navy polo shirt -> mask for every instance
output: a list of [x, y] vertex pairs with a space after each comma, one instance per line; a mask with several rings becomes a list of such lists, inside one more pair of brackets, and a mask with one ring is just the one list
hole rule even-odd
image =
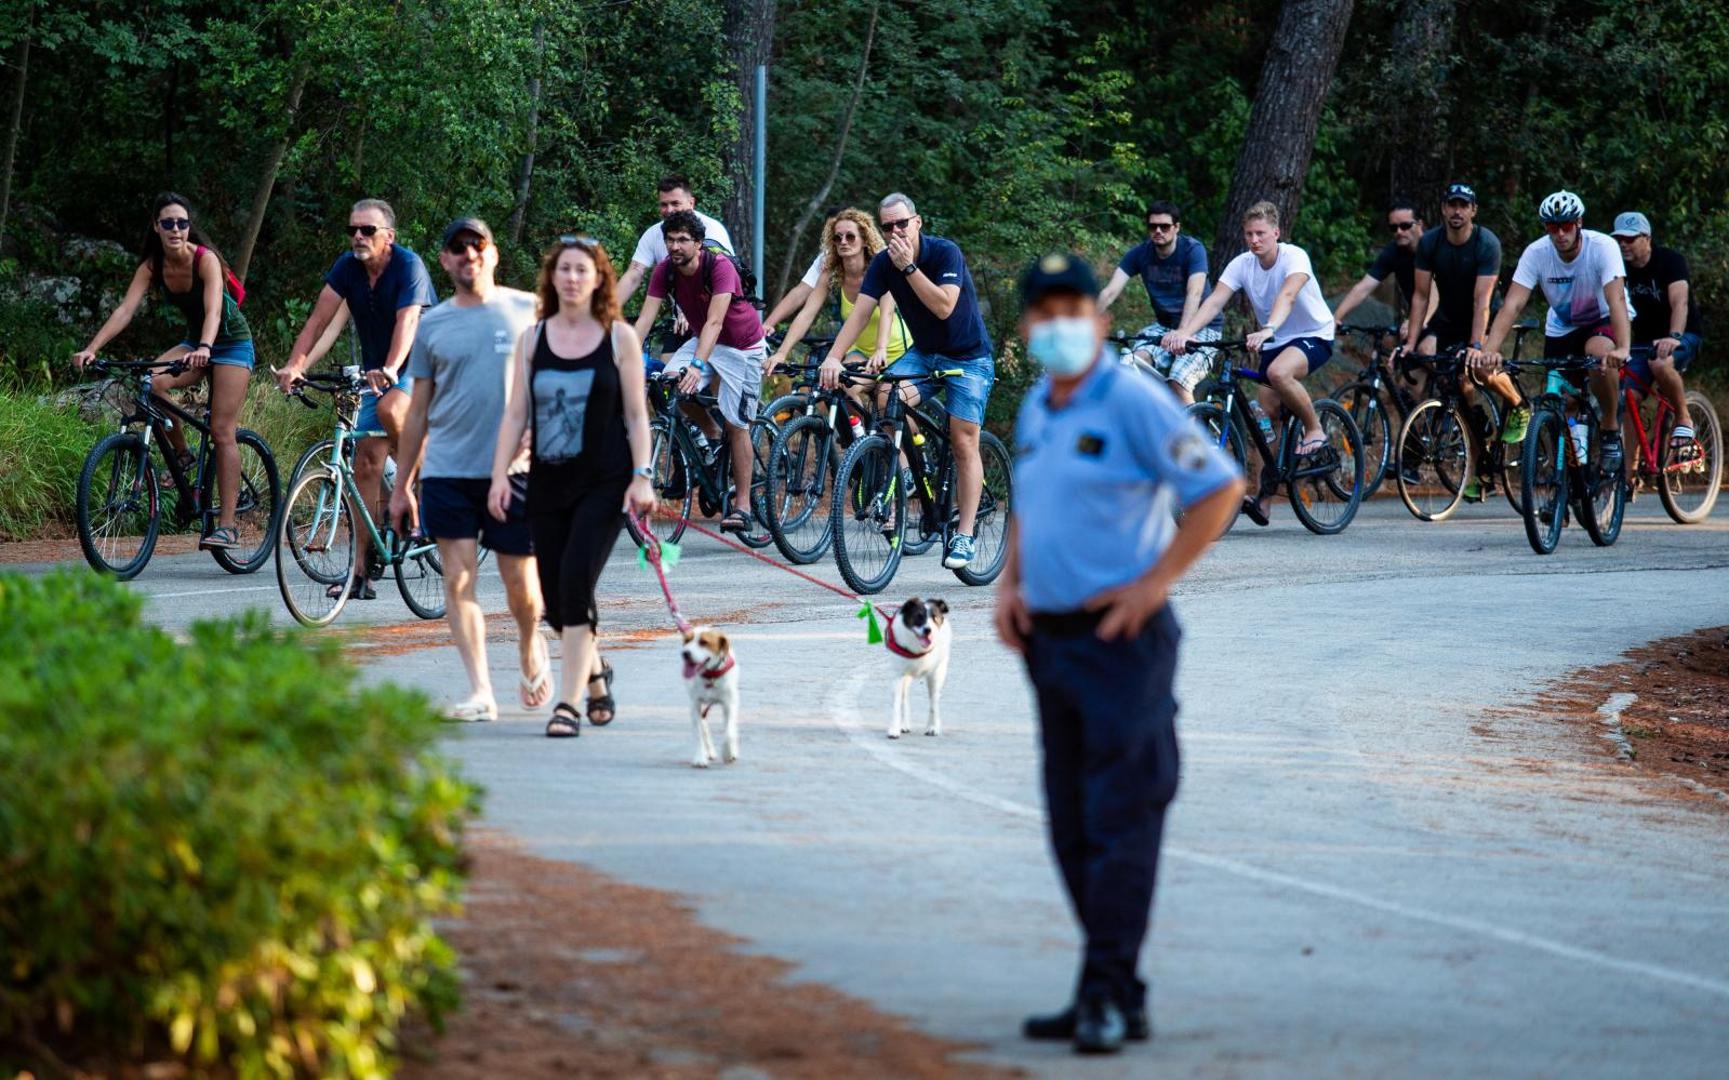
[[381, 369], [388, 354], [398, 311], [411, 305], [426, 308], [439, 303], [432, 280], [423, 261], [411, 250], [393, 242], [390, 260], [374, 286], [369, 280], [365, 266], [349, 251], [337, 258], [324, 280], [346, 303], [360, 343], [363, 370]]
[[1023, 401], [1015, 431], [1016, 454], [1013, 483], [1022, 593], [1031, 612], [1054, 614], [1078, 611], [1097, 594], [1139, 578], [1155, 564], [1174, 536], [1173, 506], [1188, 507], [1241, 475], [1237, 466], [1176, 403], [1167, 390], [1121, 364], [1113, 351], [1106, 349], [1063, 408], [1050, 405], [1048, 377], [1035, 384]]
[[959, 285], [960, 293], [955, 307], [947, 319], [936, 318], [914, 290], [908, 276], [893, 264], [886, 249], [873, 257], [867, 269], [859, 292], [879, 301], [885, 292], [893, 295], [912, 337], [917, 352], [959, 360], [969, 360], [992, 355], [992, 345], [979, 308], [975, 285], [962, 252], [954, 242], [935, 236], [922, 234], [916, 263], [920, 271], [938, 286]]

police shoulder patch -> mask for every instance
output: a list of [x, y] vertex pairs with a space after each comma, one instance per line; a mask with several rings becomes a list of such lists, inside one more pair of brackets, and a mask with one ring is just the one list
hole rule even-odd
[[1192, 430], [1174, 432], [1167, 442], [1166, 449], [1167, 458], [1180, 470], [1192, 472], [1200, 472], [1206, 469], [1209, 463], [1209, 445], [1200, 432]]

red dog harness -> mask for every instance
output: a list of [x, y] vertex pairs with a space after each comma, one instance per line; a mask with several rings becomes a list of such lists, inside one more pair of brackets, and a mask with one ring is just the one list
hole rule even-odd
[[729, 652], [724, 663], [719, 668], [711, 669], [697, 665], [687, 660], [685, 664], [685, 677], [688, 678], [698, 674], [706, 682], [711, 684], [732, 670], [736, 665], [735, 659]]
[[913, 652], [898, 643], [893, 633], [894, 616], [890, 616], [885, 629], [884, 638], [885, 644], [891, 653], [904, 659], [917, 659], [931, 652], [932, 645], [919, 652]]

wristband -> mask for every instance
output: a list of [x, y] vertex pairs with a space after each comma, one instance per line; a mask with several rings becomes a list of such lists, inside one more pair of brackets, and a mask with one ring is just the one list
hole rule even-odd
[[210, 343], [204, 342], [199, 342], [195, 347], [199, 349], [212, 350], [214, 346]]

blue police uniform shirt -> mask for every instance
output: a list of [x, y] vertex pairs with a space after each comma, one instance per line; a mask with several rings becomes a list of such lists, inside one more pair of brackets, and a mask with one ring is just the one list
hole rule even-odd
[[[1152, 240], [1144, 241], [1128, 251], [1119, 263], [1119, 268], [1128, 276], [1141, 278], [1159, 324], [1173, 330], [1179, 326], [1187, 294], [1187, 283], [1192, 274], [1208, 274], [1208, 258], [1204, 244], [1192, 237], [1179, 234], [1175, 248], [1169, 258], [1161, 258]], [[1223, 331], [1222, 313], [1209, 324], [1209, 328]]]
[[349, 251], [337, 258], [324, 280], [346, 303], [360, 343], [363, 371], [383, 368], [395, 328], [397, 312], [411, 305], [427, 308], [439, 302], [429, 273], [423, 261], [411, 250], [393, 242], [390, 260], [375, 286], [370, 283], [365, 266]]
[[979, 307], [975, 285], [962, 252], [954, 242], [932, 235], [922, 235], [916, 263], [921, 273], [939, 286], [958, 285], [961, 289], [954, 309], [946, 319], [938, 318], [917, 295], [908, 276], [893, 264], [886, 249], [872, 258], [863, 279], [859, 292], [879, 301], [886, 291], [896, 298], [897, 310], [907, 325], [917, 352], [960, 360], [968, 360], [993, 354], [992, 345]]
[[1166, 389], [1120, 363], [1109, 348], [1103, 352], [1064, 407], [1050, 405], [1048, 376], [1035, 384], [1022, 403], [1016, 426], [1013, 484], [1022, 594], [1031, 612], [1053, 614], [1077, 611], [1099, 593], [1137, 579], [1154, 565], [1174, 536], [1173, 505], [1188, 507], [1241, 475], [1237, 465], [1184, 413]]

